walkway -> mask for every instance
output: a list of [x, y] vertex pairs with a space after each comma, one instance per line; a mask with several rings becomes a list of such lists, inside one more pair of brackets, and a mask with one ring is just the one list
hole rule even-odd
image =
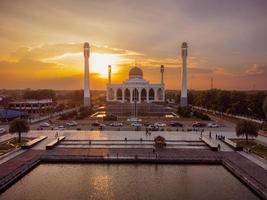
[[267, 160], [264, 159], [256, 155], [251, 153], [249, 154], [245, 152], [241, 151], [237, 153], [239, 153], [239, 154], [245, 157], [256, 164], [260, 166], [264, 169], [267, 170]]

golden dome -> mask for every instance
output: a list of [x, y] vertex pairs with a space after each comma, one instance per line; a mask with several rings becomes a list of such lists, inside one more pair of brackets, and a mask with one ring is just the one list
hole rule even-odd
[[129, 77], [143, 77], [143, 72], [140, 68], [136, 67], [133, 67], [129, 72]]

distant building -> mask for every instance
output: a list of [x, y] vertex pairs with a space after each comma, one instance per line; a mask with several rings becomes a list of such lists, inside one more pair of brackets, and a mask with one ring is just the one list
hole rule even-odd
[[31, 114], [43, 113], [47, 111], [49, 109], [53, 108], [53, 100], [51, 99], [44, 99], [40, 100], [29, 100], [13, 101], [9, 103], [9, 108], [13, 110], [28, 112], [26, 113]]
[[14, 110], [4, 109], [0, 109], [0, 120], [3, 121], [8, 121], [18, 118], [27, 118], [28, 116], [29, 115], [25, 112], [22, 112]]

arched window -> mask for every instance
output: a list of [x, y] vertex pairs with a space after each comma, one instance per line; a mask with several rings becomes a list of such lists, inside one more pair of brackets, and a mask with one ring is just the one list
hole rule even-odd
[[122, 100], [122, 90], [119, 88], [117, 91], [117, 100]]
[[154, 90], [151, 88], [149, 91], [149, 100], [154, 100], [155, 94]]
[[157, 99], [161, 101], [162, 99], [163, 101], [163, 91], [160, 87], [157, 91]]
[[130, 100], [130, 91], [127, 87], [124, 92], [124, 97], [126, 102], [129, 102]]
[[146, 90], [144, 87], [141, 92], [141, 100], [142, 102], [146, 101], [146, 100], [147, 96], [146, 98], [147, 94]]
[[114, 100], [114, 92], [113, 88], [110, 88], [109, 91], [108, 96], [109, 94], [108, 99], [110, 100]]
[[138, 101], [139, 97], [139, 93], [137, 89], [135, 88], [133, 91], [132, 96], [132, 100], [135, 101], [135, 100]]

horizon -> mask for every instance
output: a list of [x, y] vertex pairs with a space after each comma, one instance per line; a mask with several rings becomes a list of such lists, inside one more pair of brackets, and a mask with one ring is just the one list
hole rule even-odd
[[192, 0], [188, 1], [154, 1], [138, 2], [124, 1], [105, 2], [93, 1], [88, 2], [80, 1], [64, 1], [64, 6], [61, 0], [51, 1], [36, 1], [25, 0], [13, 2], [5, 1], [0, 1], [0, 40], [3, 47], [0, 51], [0, 66], [1, 72], [0, 87], [7, 89], [19, 89], [30, 88], [35, 89], [50, 88], [56, 90], [75, 90], [83, 88], [83, 42], [89, 42], [91, 46], [90, 69], [91, 89], [96, 90], [105, 90], [107, 81], [108, 65], [112, 65], [112, 83], [120, 83], [128, 78], [129, 69], [134, 66], [140, 67], [144, 73], [144, 78], [152, 83], [160, 83], [160, 66], [165, 65], [165, 72], [164, 76], [166, 89], [177, 90], [181, 87], [180, 73], [181, 65], [181, 43], [185, 41], [189, 42], [188, 55], [188, 89], [199, 90], [205, 90], [210, 89], [210, 81], [212, 77], [214, 88], [229, 90], [267, 90], [267, 42], [266, 38], [267, 30], [264, 26], [267, 22], [267, 2], [263, 0], [236, 0], [229, 2], [222, 2], [218, 0], [207, 0], [200, 2]]

